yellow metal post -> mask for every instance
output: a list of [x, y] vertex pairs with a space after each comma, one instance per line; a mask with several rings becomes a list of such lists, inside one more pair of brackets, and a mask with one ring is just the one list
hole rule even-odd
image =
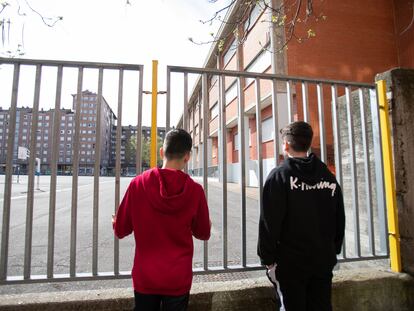
[[399, 231], [397, 207], [396, 201], [395, 184], [392, 149], [391, 143], [390, 130], [388, 111], [388, 104], [386, 96], [386, 85], [385, 80], [377, 81], [377, 87], [379, 99], [379, 108], [383, 155], [384, 172], [385, 186], [386, 202], [388, 221], [389, 241], [390, 249], [391, 269], [396, 272], [401, 272], [400, 236]]
[[151, 168], [156, 167], [157, 163], [157, 104], [158, 88], [157, 84], [158, 66], [158, 61], [153, 59], [152, 64], [152, 107], [151, 130], [151, 135], [150, 158], [150, 164]]

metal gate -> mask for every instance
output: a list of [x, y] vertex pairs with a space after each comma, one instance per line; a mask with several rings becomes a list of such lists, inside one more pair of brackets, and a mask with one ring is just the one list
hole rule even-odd
[[[127, 103], [136, 107], [135, 148], [136, 174], [141, 173], [143, 134], [142, 117], [143, 65], [9, 59], [0, 58], [1, 70], [11, 69], [10, 109], [0, 109], [0, 128], [7, 141], [0, 138], [0, 160], [5, 166], [1, 237], [0, 284], [130, 277], [134, 244], [132, 239], [119, 241], [113, 237], [110, 216], [116, 209], [131, 178], [120, 176], [125, 147], [122, 125], [122, 116], [125, 105], [125, 72], [136, 74], [128, 82], [136, 85], [135, 92], [136, 101]], [[263, 183], [267, 172], [281, 160], [279, 128], [296, 119], [302, 119], [314, 125], [316, 136], [312, 148], [336, 175], [345, 192], [347, 208], [347, 235], [340, 261], [352, 261], [388, 258], [381, 143], [377, 98], [374, 85], [339, 81], [312, 79], [243, 72], [169, 66], [167, 70], [166, 131], [171, 127], [171, 110], [183, 110], [183, 115], [176, 126], [183, 127], [191, 133], [194, 145], [193, 160], [186, 169], [194, 178], [202, 183], [208, 198], [213, 225], [212, 239], [208, 242], [195, 242], [194, 271], [200, 273], [243, 271], [262, 269], [256, 254], [257, 226]], [[65, 70], [76, 70], [76, 90], [73, 95], [73, 110], [62, 109], [62, 86], [65, 82]], [[35, 160], [44, 153], [44, 144], [50, 160], [50, 176], [41, 176], [40, 188], [35, 190]], [[104, 81], [106, 73], [117, 76], [117, 87], [109, 87], [117, 93], [116, 116], [105, 99]], [[26, 175], [20, 176], [21, 182], [17, 184], [15, 166], [24, 163], [17, 159], [17, 148], [24, 140], [30, 152]], [[49, 111], [40, 110], [43, 90], [55, 82], [54, 108]], [[84, 91], [84, 73], [88, 70], [95, 71], [97, 93]], [[31, 67], [34, 71], [33, 86], [22, 89], [21, 69]], [[34, 90], [32, 108], [18, 106], [18, 95]], [[54, 72], [55, 78], [44, 82], [42, 74], [46, 69]], [[178, 76], [183, 82], [177, 92], [175, 80]], [[112, 167], [114, 176], [106, 176]], [[94, 175], [80, 177], [80, 172]], [[50, 132], [46, 139], [46, 127]]]

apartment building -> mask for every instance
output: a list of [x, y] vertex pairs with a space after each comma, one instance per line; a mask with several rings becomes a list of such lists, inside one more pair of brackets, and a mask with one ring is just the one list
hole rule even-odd
[[[290, 41], [287, 49], [280, 49], [284, 41], [278, 42], [271, 33], [275, 30], [269, 10], [264, 8], [260, 0], [246, 12], [245, 7], [250, 1], [236, 1], [228, 11], [216, 37], [226, 39], [213, 43], [204, 63], [204, 67], [240, 71], [281, 74], [286, 75], [373, 83], [376, 74], [398, 66], [403, 67], [414, 68], [414, 27], [405, 28], [410, 24], [412, 6], [399, 1], [388, 0], [366, 1], [349, 0], [351, 1], [313, 1], [314, 12], [322, 12], [326, 20], [312, 24], [312, 30], [317, 36], [301, 42], [295, 39]], [[201, 79], [198, 80], [190, 96], [188, 108], [188, 124], [194, 143], [194, 157], [189, 166], [190, 172], [197, 174], [202, 166], [202, 158], [200, 145], [203, 126], [207, 126], [209, 137], [207, 142], [209, 170], [209, 175], [217, 175], [219, 159], [218, 148], [218, 102], [219, 96], [218, 77], [210, 76], [208, 80], [208, 98], [209, 116], [205, 123], [202, 117]], [[238, 142], [237, 113], [238, 87], [235, 78], [227, 77], [225, 83], [228, 179], [235, 182], [240, 180], [238, 164]], [[255, 88], [253, 79], [241, 79], [242, 93], [244, 97], [246, 153], [247, 157], [247, 184], [252, 185], [257, 184], [254, 162], [257, 158], [255, 98]], [[262, 80], [260, 86], [261, 95], [262, 143], [265, 177], [273, 166], [275, 156], [273, 150], [273, 125], [271, 82]], [[331, 92], [323, 92], [324, 114], [327, 121], [326, 132], [328, 164], [333, 166], [333, 139], [331, 121]], [[313, 152], [319, 154], [319, 119], [317, 105], [316, 91], [309, 88], [309, 119], [315, 133]], [[288, 122], [287, 111], [287, 93], [286, 86], [277, 86], [279, 124], [281, 128]], [[301, 85], [292, 86], [294, 120], [303, 118]], [[296, 25], [298, 33], [306, 32], [308, 25], [299, 21]], [[282, 31], [282, 35], [287, 36], [287, 25]], [[303, 5], [301, 16], [306, 9]], [[284, 1], [272, 1], [280, 4]], [[287, 13], [288, 21], [291, 16]]]
[[[53, 133], [52, 129], [53, 125], [54, 109], [46, 110], [39, 110], [35, 138], [35, 156], [40, 159], [41, 165], [41, 171], [49, 174], [52, 151], [52, 139]], [[58, 169], [61, 173], [70, 171], [72, 164], [72, 146], [74, 122], [74, 115], [73, 111], [67, 109], [63, 109], [59, 111], [61, 119], [59, 134], [59, 146]], [[28, 169], [28, 165], [26, 160], [20, 160], [17, 158], [18, 146], [25, 147], [30, 150], [33, 112], [32, 108], [25, 107], [16, 109], [16, 127], [13, 150], [14, 160], [14, 164], [19, 166], [21, 172], [26, 173]], [[4, 171], [4, 166], [6, 161], [7, 151], [8, 128], [9, 122], [9, 110], [0, 109], [0, 160], [1, 170]]]
[[[121, 148], [120, 152], [121, 168], [121, 175], [136, 175], [136, 146], [137, 126], [127, 125], [129, 126], [122, 126], [121, 135]], [[112, 155], [111, 159], [112, 159], [110, 167], [113, 173], [115, 168], [116, 152], [116, 126], [114, 126], [112, 132], [112, 149], [111, 153]], [[141, 130], [142, 148], [149, 144], [151, 136], [151, 128], [146, 126], [142, 126]], [[165, 137], [165, 127], [157, 127], [157, 136], [163, 141]], [[142, 169], [144, 170], [149, 168], [150, 166], [146, 158], [142, 158]]]
[[[84, 90], [80, 102], [79, 160], [79, 175], [92, 175], [94, 171], [96, 150], [96, 133], [98, 113], [97, 105], [98, 101], [97, 94], [90, 91]], [[75, 140], [75, 131], [77, 95], [73, 95], [73, 109], [63, 109], [59, 111], [58, 151], [57, 162], [58, 174], [72, 174], [73, 152]], [[115, 175], [117, 117], [103, 97], [100, 116], [101, 120], [100, 142], [101, 148], [100, 170], [101, 175]], [[38, 119], [35, 138], [35, 156], [41, 160], [41, 174], [50, 174], [50, 167], [53, 149], [53, 122], [55, 113], [55, 109], [45, 110], [38, 111]], [[13, 150], [13, 160], [16, 174], [18, 167], [20, 174], [26, 174], [28, 170], [28, 160], [20, 160], [17, 155], [19, 146], [31, 150], [31, 136], [33, 109], [28, 107], [19, 107], [16, 111], [16, 127]], [[137, 126], [122, 126], [121, 147], [121, 175], [133, 175], [136, 171], [136, 157], [135, 159]], [[7, 143], [9, 131], [9, 110], [0, 108], [0, 173], [4, 173], [7, 153]], [[141, 133], [144, 144], [150, 141], [151, 128], [143, 125]], [[165, 136], [165, 127], [159, 127], [156, 134], [163, 140]], [[144, 169], [150, 168], [145, 158], [142, 164]]]
[[[79, 172], [86, 175], [93, 174], [94, 170], [96, 150], [97, 126], [98, 118], [100, 118], [100, 164], [101, 174], [107, 174], [107, 169], [110, 165], [111, 159], [112, 142], [111, 137], [111, 132], [116, 124], [116, 116], [103, 96], [100, 111], [100, 115], [98, 115], [98, 95], [87, 90], [82, 92], [80, 104], [80, 130], [79, 137], [80, 141]], [[77, 98], [77, 93], [73, 95], [73, 110], [76, 114]]]

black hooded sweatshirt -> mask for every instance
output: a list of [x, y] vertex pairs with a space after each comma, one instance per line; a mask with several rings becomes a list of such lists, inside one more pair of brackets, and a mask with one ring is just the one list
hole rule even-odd
[[337, 262], [336, 255], [340, 253], [344, 236], [345, 222], [344, 206], [341, 189], [334, 176], [317, 156], [311, 154], [306, 158], [287, 158], [282, 165], [272, 170], [266, 180], [263, 191], [263, 204], [260, 215], [259, 226], [258, 253], [263, 265], [268, 265], [275, 263], [293, 264], [305, 270], [316, 271], [330, 271]]

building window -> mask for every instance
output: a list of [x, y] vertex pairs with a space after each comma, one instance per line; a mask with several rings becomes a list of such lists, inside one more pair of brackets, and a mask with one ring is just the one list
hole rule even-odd
[[[255, 59], [246, 69], [247, 72], [263, 73], [264, 72], [271, 66], [271, 53], [267, 50], [263, 50]], [[246, 86], [250, 84], [250, 83], [254, 81], [254, 78], [246, 78]]]
[[225, 67], [226, 66], [230, 60], [234, 55], [236, 53], [238, 44], [237, 40], [234, 39], [232, 43], [229, 47], [225, 53], [223, 57], [223, 61]]
[[43, 163], [46, 163], [47, 162], [47, 158], [43, 158]]
[[236, 133], [233, 138], [233, 142], [234, 148], [235, 151], [239, 150], [239, 137], [238, 133]]
[[274, 139], [274, 132], [273, 121], [273, 117], [271, 117], [262, 121], [262, 142], [265, 142], [270, 141]]
[[71, 148], [71, 144], [66, 144], [67, 149], [68, 148]]
[[252, 28], [259, 18], [263, 11], [263, 8], [259, 5], [255, 5], [250, 14], [248, 19], [245, 21], [244, 28], [245, 32], [247, 32]]
[[218, 102], [216, 102], [211, 109], [211, 119], [215, 118], [218, 114], [219, 111]]
[[47, 114], [45, 117], [45, 120], [49, 120], [49, 116]]
[[66, 158], [66, 162], [69, 163], [70, 162], [70, 158]]
[[67, 134], [71, 134], [72, 133], [71, 130], [67, 130]]
[[232, 84], [226, 91], [225, 98], [226, 96], [226, 105], [231, 104], [229, 103], [237, 97], [237, 84], [236, 82]]
[[64, 141], [64, 137], [62, 135], [60, 138], [60, 141]]
[[67, 141], [71, 141], [71, 137], [69, 135], [67, 138]]
[[45, 155], [47, 155], [47, 150], [44, 150], [43, 153]]
[[39, 120], [43, 120], [43, 116], [41, 115], [39, 115]]
[[64, 134], [64, 130], [60, 130], [60, 134]]

